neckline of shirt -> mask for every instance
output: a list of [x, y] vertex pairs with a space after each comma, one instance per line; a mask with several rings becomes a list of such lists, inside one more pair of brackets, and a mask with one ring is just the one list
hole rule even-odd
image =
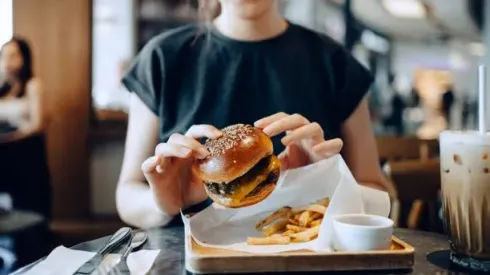
[[287, 22], [287, 28], [281, 33], [273, 37], [261, 40], [253, 41], [239, 40], [229, 37], [225, 35], [221, 32], [212, 24], [210, 24], [209, 29], [209, 34], [211, 38], [224, 44], [242, 48], [260, 48], [272, 46], [276, 45], [281, 42], [287, 40], [294, 28], [294, 24], [288, 21]]

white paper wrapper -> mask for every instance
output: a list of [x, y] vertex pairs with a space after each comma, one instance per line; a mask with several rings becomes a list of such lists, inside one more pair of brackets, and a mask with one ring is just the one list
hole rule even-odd
[[[260, 203], [249, 207], [237, 209], [224, 209], [214, 204], [189, 219], [183, 217], [186, 230], [186, 234], [191, 234], [196, 242], [201, 246], [227, 249], [250, 253], [263, 254], [306, 249], [318, 251], [322, 250], [331, 251], [332, 235], [332, 217], [341, 214], [368, 213], [388, 217], [390, 209], [390, 201], [387, 193], [358, 185], [341, 156], [338, 155], [328, 159], [309, 166], [283, 172], [273, 193], [266, 199]], [[284, 206], [299, 207], [307, 205], [325, 197], [330, 197], [330, 203], [321, 226], [318, 238], [310, 242], [285, 245], [271, 245], [251, 246], [247, 245], [246, 240], [249, 236], [262, 236], [255, 230], [255, 224], [275, 210]]]

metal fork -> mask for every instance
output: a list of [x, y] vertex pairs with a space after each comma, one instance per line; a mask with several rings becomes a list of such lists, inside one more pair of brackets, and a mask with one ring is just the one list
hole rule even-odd
[[128, 246], [122, 255], [120, 260], [119, 262], [112, 270], [116, 272], [121, 272], [118, 274], [130, 274], [130, 272], [129, 268], [127, 264], [127, 259], [130, 253], [135, 249], [139, 247], [145, 243], [147, 239], [147, 233], [143, 231], [137, 231], [132, 237], [130, 242]]

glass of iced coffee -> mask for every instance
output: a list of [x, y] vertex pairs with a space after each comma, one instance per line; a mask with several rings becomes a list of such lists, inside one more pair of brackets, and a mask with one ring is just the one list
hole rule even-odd
[[443, 202], [444, 229], [449, 239], [451, 251], [451, 262], [475, 271], [490, 272], [490, 134], [483, 135], [478, 132], [469, 132], [446, 131], [440, 134], [441, 179]]

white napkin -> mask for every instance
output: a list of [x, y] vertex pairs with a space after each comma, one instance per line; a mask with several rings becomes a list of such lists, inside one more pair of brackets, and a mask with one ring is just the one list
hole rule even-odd
[[[94, 256], [96, 253], [70, 249], [63, 246], [59, 246], [52, 251], [45, 260], [35, 266], [25, 274], [28, 275], [66, 275], [75, 273], [77, 269]], [[148, 273], [160, 251], [158, 250], [142, 250], [130, 254], [128, 257], [128, 266], [132, 275], [143, 275]], [[98, 269], [99, 273], [95, 274], [108, 274], [111, 270], [119, 261], [121, 255], [117, 254], [109, 254], [104, 259]]]
[[[337, 155], [326, 160], [304, 167], [282, 173], [276, 188], [268, 198], [253, 206], [237, 209], [221, 209], [214, 205], [193, 216], [189, 219], [183, 217], [187, 235], [191, 235], [200, 246], [226, 249], [257, 254], [272, 253], [305, 249], [330, 251], [332, 239], [332, 217], [342, 214], [365, 213], [379, 215], [387, 217], [390, 209], [390, 201], [387, 193], [358, 185], [355, 179], [341, 156]], [[321, 226], [319, 235], [316, 240], [304, 243], [297, 243], [286, 245], [249, 246], [246, 242], [247, 236], [261, 236], [255, 229], [255, 223], [279, 208], [287, 205], [293, 207], [303, 206], [325, 197], [330, 197], [330, 203]]]

